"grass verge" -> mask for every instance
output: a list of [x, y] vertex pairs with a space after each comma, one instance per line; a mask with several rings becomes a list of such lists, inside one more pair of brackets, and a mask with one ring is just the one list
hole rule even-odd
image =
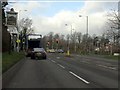
[[10, 54], [6, 52], [7, 53], [2, 53], [2, 73], [6, 72], [6, 71], [16, 63], [23, 58], [25, 57], [23, 56], [25, 56], [23, 52], [18, 52], [20, 53], [16, 52], [11, 52], [11, 54]]
[[118, 60], [120, 59], [120, 56], [107, 55], [102, 56], [107, 59]]

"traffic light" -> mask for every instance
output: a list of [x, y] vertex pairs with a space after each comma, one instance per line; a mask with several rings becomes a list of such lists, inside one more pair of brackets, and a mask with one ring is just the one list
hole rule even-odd
[[50, 45], [50, 42], [48, 40], [47, 45]]

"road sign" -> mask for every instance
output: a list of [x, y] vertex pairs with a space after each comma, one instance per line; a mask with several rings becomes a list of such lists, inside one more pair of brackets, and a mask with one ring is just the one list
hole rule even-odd
[[21, 41], [19, 39], [15, 42], [20, 43]]
[[10, 9], [12, 10], [10, 11], [5, 12], [7, 13], [7, 20], [6, 25], [9, 26], [16, 26], [17, 24], [17, 14], [19, 13], [15, 12], [14, 13], [14, 9]]

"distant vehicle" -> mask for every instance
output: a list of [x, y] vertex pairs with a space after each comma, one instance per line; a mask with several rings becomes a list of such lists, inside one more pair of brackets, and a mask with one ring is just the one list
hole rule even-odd
[[120, 53], [115, 53], [112, 55], [117, 56], [119, 56], [120, 54]]
[[51, 53], [55, 53], [55, 50], [53, 49], [48, 49], [47, 52]]
[[59, 53], [63, 53], [65, 52], [61, 49], [58, 49], [57, 52]]
[[33, 51], [31, 53], [31, 59], [46, 59], [47, 58], [47, 54], [45, 50], [43, 49], [45, 48], [33, 48]]

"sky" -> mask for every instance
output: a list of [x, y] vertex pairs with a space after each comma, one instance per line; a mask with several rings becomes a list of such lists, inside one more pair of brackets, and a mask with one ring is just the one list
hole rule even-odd
[[[22, 18], [28, 17], [33, 20], [33, 26], [35, 30], [35, 33], [39, 33], [43, 35], [47, 35], [50, 31], [51, 32], [62, 34], [71, 34], [71, 27], [72, 25], [73, 32], [80, 32], [84, 34], [86, 33], [87, 22], [86, 17], [87, 15], [88, 17], [88, 32], [90, 35], [94, 34], [101, 35], [104, 31], [106, 26], [107, 18], [109, 17], [105, 16], [111, 11], [111, 9], [117, 10], [118, 8], [118, 0], [101, 1], [101, 0], [96, 1], [92, 0], [91, 1], [85, 0], [78, 0], [74, 1], [70, 0], [61, 0], [57, 1], [53, 0], [54, 1], [46, 0], [42, 1], [38, 0], [34, 1], [30, 0], [31, 1], [23, 0], [7, 0], [9, 1], [9, 5], [6, 8], [9, 10], [11, 7], [15, 9], [15, 11], [19, 13], [18, 16], [18, 20]], [[79, 17], [79, 15], [82, 15], [82, 17]], [[64, 25], [67, 24], [67, 26]], [[26, 10], [28, 11], [25, 11]]]

